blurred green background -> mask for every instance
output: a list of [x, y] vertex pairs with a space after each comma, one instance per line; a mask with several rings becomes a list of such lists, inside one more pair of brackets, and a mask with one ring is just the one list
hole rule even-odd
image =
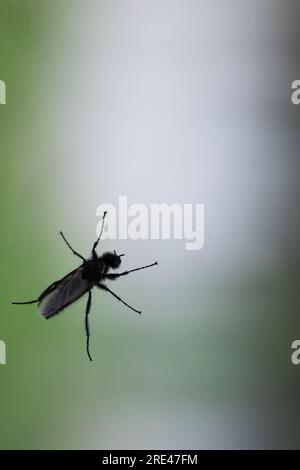
[[[290, 83], [299, 77], [299, 2], [286, 0], [241, 1], [151, 0], [0, 0], [0, 78], [7, 84], [7, 104], [0, 106], [1, 203], [0, 338], [7, 343], [7, 365], [0, 365], [0, 445], [1, 449], [155, 448], [299, 448], [300, 369], [290, 363], [291, 342], [300, 337], [299, 306], [299, 109], [290, 103]], [[79, 252], [87, 254], [96, 235], [96, 207], [103, 202], [117, 203], [118, 195], [128, 195], [128, 203], [205, 203], [205, 248], [198, 252], [185, 251], [183, 241], [105, 241], [99, 249], [125, 252], [125, 269], [159, 260], [159, 267], [115, 282], [114, 290], [143, 312], [141, 318], [98, 290], [94, 293], [91, 317], [93, 364], [88, 361], [85, 352], [84, 316], [85, 300], [81, 300], [48, 323], [41, 317], [35, 305], [12, 307], [11, 300], [33, 299], [48, 285], [76, 267], [77, 262], [58, 235], [60, 229]]]

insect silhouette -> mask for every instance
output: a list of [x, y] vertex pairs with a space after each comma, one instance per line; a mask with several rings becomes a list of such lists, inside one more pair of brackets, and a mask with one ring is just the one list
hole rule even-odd
[[12, 302], [12, 304], [19, 305], [38, 303], [38, 307], [40, 312], [44, 318], [48, 319], [54, 316], [86, 294], [88, 295], [85, 313], [86, 349], [90, 361], [93, 361], [90, 351], [90, 346], [89, 342], [90, 338], [89, 318], [92, 302], [92, 288], [96, 287], [109, 293], [130, 309], [140, 314], [142, 312], [134, 308], [127, 303], [103, 283], [107, 280], [115, 280], [130, 273], [155, 266], [158, 262], [119, 273], [110, 273], [109, 270], [113, 270], [119, 268], [121, 264], [121, 258], [124, 254], [117, 255], [116, 252], [106, 252], [99, 256], [96, 251], [98, 245], [103, 231], [106, 212], [104, 212], [101, 230], [99, 236], [93, 245], [90, 259], [86, 259], [80, 254], [74, 250], [66, 239], [61, 231], [60, 234], [67, 245], [75, 256], [79, 257], [82, 261], [81, 265], [61, 279], [52, 283], [49, 287], [45, 289], [37, 299], [29, 301], [17, 302]]

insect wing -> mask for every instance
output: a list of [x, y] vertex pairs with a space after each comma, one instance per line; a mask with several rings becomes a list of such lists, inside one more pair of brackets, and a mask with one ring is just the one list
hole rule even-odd
[[48, 288], [41, 296], [39, 303], [39, 309], [42, 315], [46, 318], [48, 318], [58, 313], [70, 304], [78, 299], [88, 291], [91, 286], [90, 282], [87, 280], [82, 278], [82, 269], [78, 268], [62, 279]]

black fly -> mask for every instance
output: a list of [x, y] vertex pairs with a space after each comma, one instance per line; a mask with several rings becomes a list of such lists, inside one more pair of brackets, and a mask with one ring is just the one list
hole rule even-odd
[[89, 359], [93, 361], [89, 349], [89, 343], [90, 333], [88, 316], [91, 308], [92, 295], [91, 291], [94, 286], [109, 293], [129, 308], [140, 314], [142, 313], [128, 304], [112, 291], [104, 284], [104, 280], [114, 280], [129, 273], [151, 267], [158, 264], [157, 262], [144, 266], [119, 273], [109, 273], [109, 269], [117, 269], [121, 264], [121, 258], [124, 254], [118, 255], [114, 252], [106, 252], [102, 256], [98, 256], [96, 249], [101, 237], [103, 231], [106, 212], [104, 212], [101, 231], [99, 236], [93, 246], [91, 258], [87, 260], [73, 249], [64, 236], [62, 232], [59, 233], [73, 253], [82, 260], [82, 264], [74, 270], [61, 279], [55, 282], [45, 289], [37, 299], [29, 301], [19, 302], [11, 302], [14, 304], [28, 304], [37, 303], [41, 313], [47, 320], [58, 313], [87, 293], [88, 297], [85, 313], [85, 327], [87, 339], [86, 348]]

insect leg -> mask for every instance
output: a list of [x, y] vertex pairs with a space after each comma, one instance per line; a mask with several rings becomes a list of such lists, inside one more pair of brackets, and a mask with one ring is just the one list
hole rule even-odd
[[88, 299], [86, 307], [85, 317], [85, 321], [86, 337], [87, 337], [86, 344], [86, 348], [87, 354], [91, 362], [93, 360], [90, 353], [89, 347], [90, 331], [88, 317], [90, 310], [91, 307], [92, 295], [90, 290], [88, 293]]
[[125, 305], [132, 310], [140, 314], [142, 313], [142, 312], [134, 308], [128, 304], [123, 300], [116, 294], [109, 289], [106, 285], [100, 283], [96, 285], [98, 286], [97, 287], [106, 291], [113, 295], [114, 297]]
[[92, 249], [93, 257], [97, 259], [96, 248], [97, 247], [103, 232], [104, 227], [104, 223], [107, 212], [105, 211], [103, 215], [102, 224], [101, 230], [99, 235], [97, 239], [93, 245]]
[[108, 279], [113, 280], [121, 276], [124, 276], [132, 272], [148, 268], [153, 266], [158, 265], [158, 262], [155, 262], [155, 263], [137, 268], [129, 270], [130, 271], [125, 271], [121, 273], [111, 273], [106, 275], [105, 277]]
[[84, 257], [75, 251], [68, 242], [63, 234], [62, 230], [60, 233], [60, 234], [67, 245], [73, 253], [75, 255], [82, 259], [85, 262], [86, 261]]
[[36, 299], [36, 300], [27, 301], [19, 302], [14, 302], [13, 300], [12, 304], [16, 305], [27, 304], [31, 304], [39, 302], [40, 299]]

